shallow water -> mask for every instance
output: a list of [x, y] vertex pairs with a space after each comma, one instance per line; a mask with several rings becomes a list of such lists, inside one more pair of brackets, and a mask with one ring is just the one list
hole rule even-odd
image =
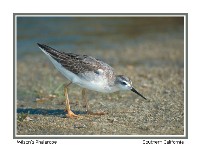
[[183, 19], [184, 18], [172, 17], [120, 17], [17, 17], [17, 55], [19, 59], [24, 53], [36, 52], [40, 51], [36, 43], [43, 43], [51, 46], [56, 48], [60, 50], [67, 50], [71, 52], [75, 52], [80, 50], [87, 51], [95, 51], [96, 49], [106, 51], [111, 49], [117, 51], [123, 51], [127, 45], [131, 47], [143, 42], [145, 36], [152, 35], [152, 38], [158, 38], [161, 40], [165, 40], [163, 36], [155, 35], [156, 34], [163, 33], [174, 32], [174, 36], [177, 36], [177, 32], [181, 32], [182, 34], [178, 36], [183, 36]]

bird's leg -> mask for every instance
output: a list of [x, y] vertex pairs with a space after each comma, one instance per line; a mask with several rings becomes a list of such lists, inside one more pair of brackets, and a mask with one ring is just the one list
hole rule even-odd
[[82, 99], [84, 103], [84, 106], [86, 109], [87, 114], [94, 115], [104, 115], [107, 113], [103, 112], [95, 112], [95, 113], [89, 110], [89, 106], [87, 96], [87, 91], [84, 87], [82, 90]]
[[65, 116], [72, 118], [76, 118], [79, 116], [75, 114], [71, 111], [69, 101], [68, 95], [67, 88], [72, 82], [68, 83], [70, 84], [65, 84], [64, 87], [64, 94], [66, 98], [66, 110], [68, 114]]
[[84, 87], [82, 90], [82, 98], [84, 105], [85, 109], [86, 107], [86, 112], [90, 111], [89, 110], [88, 102], [86, 93], [87, 93], [86, 89]]

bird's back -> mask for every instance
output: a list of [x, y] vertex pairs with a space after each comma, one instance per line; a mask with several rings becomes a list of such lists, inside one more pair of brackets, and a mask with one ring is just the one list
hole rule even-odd
[[[105, 76], [109, 79], [114, 77], [114, 71], [112, 67], [100, 60], [86, 55], [77, 55], [77, 54], [61, 52], [50, 47], [46, 45], [42, 44], [38, 44], [39, 46], [45, 54], [49, 55], [50, 57], [56, 61], [63, 67], [71, 72], [88, 80], [90, 80], [90, 76], [88, 76], [92, 74], [95, 76]], [[53, 62], [52, 59], [51, 61]]]

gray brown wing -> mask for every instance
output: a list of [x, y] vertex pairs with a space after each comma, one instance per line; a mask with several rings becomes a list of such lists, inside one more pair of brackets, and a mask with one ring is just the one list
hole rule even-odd
[[45, 51], [53, 58], [58, 62], [65, 68], [70, 71], [76, 74], [79, 74], [87, 72], [93, 72], [97, 74], [101, 74], [102, 72], [107, 75], [108, 73], [110, 77], [111, 76], [114, 74], [113, 68], [111, 67], [107, 64], [99, 60], [89, 56], [85, 55], [79, 55], [71, 53], [67, 53], [58, 51], [46, 45], [42, 44], [38, 44], [40, 48], [41, 48]]
[[59, 61], [63, 67], [64, 67], [68, 70], [76, 74], [79, 74], [87, 72], [93, 72], [97, 74], [101, 74], [101, 71], [105, 71], [107, 74], [107, 71], [112, 72], [113, 72], [113, 68], [111, 67], [107, 64], [99, 60], [89, 56], [85, 55], [78, 55], [70, 53], [61, 53], [63, 54], [59, 56]]

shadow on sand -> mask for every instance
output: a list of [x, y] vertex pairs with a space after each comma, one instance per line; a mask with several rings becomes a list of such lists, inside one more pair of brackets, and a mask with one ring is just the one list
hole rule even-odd
[[[66, 117], [66, 112], [64, 110], [60, 109], [43, 109], [39, 108], [35, 109], [29, 108], [18, 108], [17, 111], [18, 114], [22, 113], [33, 114], [48, 115], [52, 115], [62, 117]], [[72, 111], [76, 114], [86, 114], [86, 112], [82, 111]]]

